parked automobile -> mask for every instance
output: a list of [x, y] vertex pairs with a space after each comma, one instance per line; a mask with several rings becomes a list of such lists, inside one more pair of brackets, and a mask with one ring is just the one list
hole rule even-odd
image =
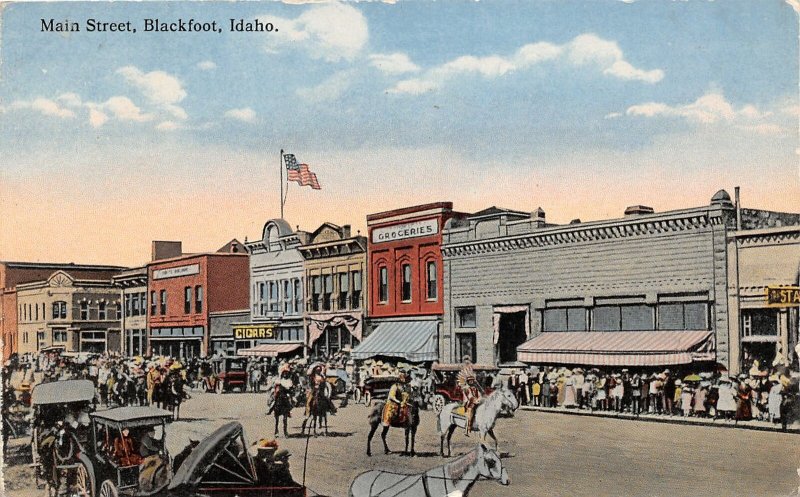
[[217, 393], [229, 392], [238, 388], [240, 392], [246, 392], [248, 376], [247, 369], [248, 359], [244, 357], [225, 356], [217, 358], [212, 361], [213, 373], [216, 379], [215, 383], [215, 389]]
[[[432, 366], [433, 384], [433, 410], [438, 414], [447, 403], [463, 401], [463, 393], [457, 377], [463, 366], [462, 364], [443, 364], [437, 363]], [[499, 370], [495, 365], [473, 364], [472, 368], [475, 373], [477, 383], [485, 394], [489, 394], [493, 391], [492, 384], [494, 377], [498, 374]]]
[[376, 376], [365, 379], [363, 387], [354, 389], [354, 399], [357, 403], [363, 400], [365, 405], [370, 406], [373, 399], [386, 399], [391, 388], [399, 379], [395, 376]]

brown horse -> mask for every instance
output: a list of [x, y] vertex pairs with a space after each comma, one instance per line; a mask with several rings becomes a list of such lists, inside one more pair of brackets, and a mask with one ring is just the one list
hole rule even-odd
[[[415, 456], [415, 439], [417, 428], [420, 422], [419, 409], [421, 398], [417, 392], [413, 390], [411, 398], [409, 397], [407, 405], [407, 415], [400, 416], [400, 423], [392, 424], [391, 427], [403, 428], [405, 433], [405, 449], [401, 454]], [[368, 421], [370, 425], [370, 430], [367, 443], [367, 455], [371, 457], [371, 442], [374, 435], [382, 421], [382, 415], [386, 401], [380, 401], [373, 406], [368, 416]], [[391, 452], [387, 444], [386, 437], [389, 430], [390, 426], [384, 426], [381, 435], [386, 455]]]

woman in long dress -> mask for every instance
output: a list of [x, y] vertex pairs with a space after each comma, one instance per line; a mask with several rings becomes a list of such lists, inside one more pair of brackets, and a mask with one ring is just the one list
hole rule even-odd
[[563, 407], [572, 408], [576, 407], [577, 403], [576, 394], [576, 390], [574, 384], [574, 380], [571, 376], [565, 380], [564, 389]]
[[771, 387], [769, 391], [768, 404], [769, 417], [770, 423], [780, 419], [780, 409], [782, 398], [783, 387], [779, 381], [776, 381]]
[[692, 410], [693, 390], [688, 383], [683, 386], [681, 393], [681, 407], [683, 412], [683, 416], [687, 417], [691, 414]]
[[737, 401], [736, 420], [748, 420], [752, 419], [751, 396], [751, 388], [744, 379], [741, 379], [737, 390]]
[[717, 403], [717, 410], [718, 416], [724, 419], [731, 419], [736, 410], [736, 393], [730, 381], [728, 380], [721, 380], [718, 387], [718, 393], [719, 397]]

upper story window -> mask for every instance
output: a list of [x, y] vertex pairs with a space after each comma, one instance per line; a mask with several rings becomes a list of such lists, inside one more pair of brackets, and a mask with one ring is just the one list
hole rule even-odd
[[259, 309], [258, 313], [262, 315], [266, 313], [267, 299], [267, 286], [265, 282], [258, 282], [258, 309]]
[[293, 280], [294, 293], [293, 291], [295, 301], [295, 305], [294, 305], [296, 313], [301, 313], [303, 308], [302, 303], [303, 300], [301, 278], [297, 278]]
[[651, 330], [655, 329], [654, 320], [653, 307], [643, 304], [637, 304], [635, 305], [614, 305], [598, 306], [593, 309], [592, 316], [592, 329], [599, 331], [620, 331]]
[[201, 313], [203, 310], [203, 302], [204, 296], [203, 287], [198, 285], [199, 286], [195, 286], [195, 313]]
[[320, 276], [312, 276], [311, 281], [311, 311], [318, 311], [320, 307], [320, 298], [322, 291], [322, 280]]
[[388, 270], [385, 266], [379, 267], [379, 301], [382, 303], [388, 303]]
[[122, 317], [122, 307], [121, 303], [117, 302], [115, 308], [115, 319], [119, 321]]
[[279, 289], [277, 281], [271, 281], [268, 283], [269, 287], [269, 312], [279, 312], [280, 308], [279, 295]]
[[339, 282], [339, 286], [338, 309], [348, 309], [348, 296], [350, 292], [350, 286], [349, 273], [344, 272], [338, 275]]
[[427, 285], [427, 300], [431, 300], [435, 301], [438, 297], [438, 288], [437, 269], [435, 261], [429, 261], [426, 263]]
[[52, 319], [66, 319], [67, 316], [66, 311], [66, 301], [57, 301], [52, 303]]
[[401, 300], [404, 302], [411, 302], [412, 298], [412, 288], [411, 277], [412, 273], [410, 264], [403, 264], [401, 267], [402, 277]]
[[543, 313], [543, 331], [587, 331], [586, 309], [582, 307], [564, 307], [562, 308], [556, 308], [546, 309]]
[[156, 315], [156, 313], [158, 305], [157, 295], [155, 291], [151, 291], [150, 294], [151, 301], [151, 305], [150, 314], [152, 315]]
[[106, 303], [101, 301], [98, 305], [98, 320], [106, 320], [107, 318], [107, 312]]
[[84, 301], [80, 303], [79, 310], [79, 319], [82, 320], [88, 320], [89, 316], [88, 302]]
[[323, 276], [323, 288], [322, 305], [322, 309], [327, 311], [331, 309], [333, 289], [333, 276], [329, 274]]
[[294, 314], [293, 304], [294, 300], [292, 293], [293, 291], [293, 286], [290, 280], [282, 280], [283, 290], [283, 305], [285, 314]]
[[192, 287], [185, 287], [184, 292], [184, 313], [188, 315], [191, 311], [192, 303]]
[[353, 271], [351, 274], [352, 285], [351, 298], [351, 309], [357, 309], [361, 307], [362, 280], [361, 275], [361, 271]]
[[160, 314], [162, 315], [166, 315], [167, 309], [167, 293], [166, 289], [162, 289], [160, 292]]
[[658, 318], [658, 329], [665, 330], [708, 330], [708, 307], [707, 303], [701, 302], [679, 302], [677, 303], [659, 303], [657, 308]]

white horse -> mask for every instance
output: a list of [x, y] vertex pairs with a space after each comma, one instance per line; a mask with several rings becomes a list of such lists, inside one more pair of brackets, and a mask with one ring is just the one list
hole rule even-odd
[[[474, 418], [473, 429], [480, 433], [480, 442], [485, 443], [488, 434], [494, 441], [494, 449], [498, 450], [498, 441], [493, 431], [498, 415], [505, 410], [514, 411], [520, 406], [513, 392], [505, 388], [495, 389], [491, 394], [484, 398], [483, 402], [476, 408]], [[453, 433], [457, 427], [466, 428], [466, 417], [453, 411], [462, 405], [458, 403], [448, 403], [442, 410], [437, 418], [437, 431], [440, 436], [440, 453], [444, 457], [444, 443], [447, 442], [447, 458], [451, 452], [450, 442]]]
[[352, 482], [349, 489], [348, 497], [430, 497], [467, 496], [472, 485], [480, 478], [499, 482], [503, 485], [508, 485], [510, 480], [498, 454], [481, 443], [473, 450], [447, 464], [430, 469], [424, 473], [406, 474], [382, 470], [372, 470], [359, 474]]

